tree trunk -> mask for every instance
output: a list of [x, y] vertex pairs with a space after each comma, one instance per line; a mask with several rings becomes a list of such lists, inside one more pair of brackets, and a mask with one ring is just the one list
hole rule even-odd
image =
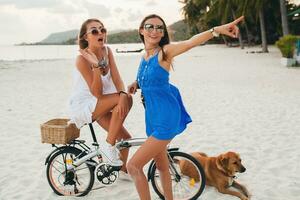
[[266, 33], [265, 24], [264, 15], [263, 6], [262, 6], [259, 11], [259, 16], [260, 26], [261, 32], [262, 48], [262, 52], [268, 52], [267, 41]]
[[247, 35], [248, 47], [252, 46], [251, 45], [251, 40], [250, 36], [251, 38], [247, 24], [247, 22], [244, 22], [245, 26], [246, 34]]
[[239, 36], [239, 41], [241, 49], [244, 49], [244, 44], [242, 39], [242, 35], [240, 31]]
[[223, 35], [221, 36], [226, 46], [229, 46], [228, 40], [227, 42], [225, 35], [224, 37]]
[[281, 17], [282, 23], [282, 27], [283, 35], [285, 35], [289, 34], [288, 22], [287, 17], [286, 4], [286, 0], [279, 0], [280, 2]]

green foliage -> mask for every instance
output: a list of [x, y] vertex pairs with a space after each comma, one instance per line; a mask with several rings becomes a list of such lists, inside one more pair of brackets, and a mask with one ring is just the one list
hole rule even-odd
[[72, 38], [66, 41], [62, 42], [63, 45], [71, 45], [76, 44], [77, 40], [77, 38]]
[[293, 58], [294, 53], [297, 39], [300, 39], [300, 37], [299, 37], [292, 35], [287, 35], [285, 36], [280, 38], [276, 43], [276, 45], [279, 49], [283, 57], [288, 58]]
[[[120, 43], [137, 43], [141, 42], [140, 38], [139, 37], [138, 31], [136, 28], [135, 30], [119, 32], [120, 33], [110, 34], [108, 36], [108, 42], [109, 44]], [[179, 41], [188, 39], [190, 36], [187, 23], [183, 22], [185, 21], [183, 20], [176, 22], [168, 27], [168, 30], [172, 41]]]
[[63, 43], [74, 38], [77, 38], [78, 32], [80, 31], [76, 30], [68, 30], [70, 31], [59, 32], [50, 34], [48, 37], [41, 41], [40, 42], [40, 43], [49, 44], [56, 44]]
[[[290, 33], [296, 35], [300, 35], [300, 16], [298, 15], [299, 16], [294, 16], [294, 14], [288, 14], [289, 25]], [[300, 10], [300, 3], [299, 5], [289, 4], [288, 7], [288, 13], [292, 13]]]
[[[198, 30], [197, 32], [193, 32], [193, 34], [199, 33], [212, 27], [232, 21], [236, 17], [243, 15], [245, 16], [245, 21], [239, 25], [240, 30], [244, 40], [247, 40], [249, 45], [261, 43], [261, 31], [259, 19], [259, 12], [262, 8], [264, 10], [265, 28], [267, 36], [267, 42], [270, 44], [274, 44], [282, 34], [281, 14], [279, 0], [203, 0], [179, 0], [183, 4], [182, 11], [190, 27], [190, 30]], [[299, 35], [300, 33], [300, 17], [296, 18], [292, 16], [288, 16], [289, 29], [292, 34]], [[290, 1], [286, 0], [287, 13], [291, 13], [300, 7], [294, 4]], [[196, 25], [197, 29], [194, 29]]]
[[[76, 33], [78, 33], [78, 30], [71, 30], [73, 31], [69, 31], [58, 33], [53, 33], [49, 35], [46, 39], [40, 42], [30, 44], [26, 43], [18, 44], [21, 45], [72, 45], [77, 44], [77, 38]], [[107, 39], [109, 44], [131, 43], [137, 43], [141, 42], [137, 29], [134, 30], [124, 31], [116, 33], [110, 34], [108, 34], [108, 38]], [[190, 36], [187, 23], [184, 22], [184, 20], [182, 20], [175, 23], [168, 27], [169, 29], [169, 33], [171, 36], [171, 40], [173, 41], [187, 40]]]
[[176, 22], [170, 26], [168, 27], [168, 31], [172, 41], [180, 41], [189, 39], [192, 36], [189, 33], [189, 28], [187, 23], [183, 20]]
[[122, 43], [137, 43], [141, 42], [140, 38], [139, 37], [138, 31], [136, 28], [135, 30], [127, 31], [122, 32], [108, 35], [108, 42], [109, 44]]

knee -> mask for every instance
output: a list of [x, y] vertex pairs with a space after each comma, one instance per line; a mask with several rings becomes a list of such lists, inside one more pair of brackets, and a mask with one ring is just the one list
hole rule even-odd
[[169, 171], [169, 162], [167, 157], [160, 155], [162, 156], [157, 157], [154, 159], [156, 164], [157, 169], [161, 172]]
[[169, 172], [169, 165], [163, 164], [165, 165], [156, 163], [156, 168], [157, 166], [158, 171], [163, 172]]
[[127, 140], [132, 138], [130, 134], [124, 131], [125, 132], [121, 132], [121, 133], [118, 137], [119, 142], [121, 140]]
[[127, 164], [126, 168], [127, 168], [128, 173], [132, 176], [135, 176], [139, 175], [139, 174], [142, 170], [142, 168], [137, 165], [137, 164], [130, 160]]
[[129, 133], [125, 132], [123, 132], [122, 134], [122, 138], [125, 140], [133, 138], [132, 137]]

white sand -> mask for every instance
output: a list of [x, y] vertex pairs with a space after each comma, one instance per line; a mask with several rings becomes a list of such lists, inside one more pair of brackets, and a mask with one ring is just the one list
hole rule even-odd
[[[213, 156], [231, 150], [239, 152], [247, 169], [245, 173], [238, 175], [238, 180], [246, 185], [255, 200], [294, 200], [299, 199], [300, 193], [300, 94], [300, 68], [287, 68], [280, 65], [280, 55], [277, 49], [271, 46], [269, 54], [247, 54], [248, 49], [243, 50], [221, 46], [204, 46], [196, 48], [185, 54], [178, 57], [174, 63], [175, 73], [172, 73], [172, 79], [180, 89], [187, 109], [193, 118], [193, 122], [186, 131], [172, 142], [172, 146], [178, 146], [185, 151], [201, 151]], [[73, 198], [59, 197], [53, 193], [47, 182], [44, 162], [47, 155], [52, 149], [50, 145], [40, 143], [40, 134], [39, 125], [49, 119], [66, 116], [66, 103], [71, 90], [72, 78], [73, 60], [53, 60], [51, 61], [1, 62], [0, 67], [0, 139], [0, 199], [6, 200], [15, 199], [79, 199]], [[85, 199], [114, 199], [129, 200], [138, 199], [133, 183], [120, 181], [110, 187], [92, 190]], [[143, 109], [136, 94], [133, 108], [126, 121], [126, 125], [134, 137], [144, 137], [144, 122]], [[138, 54], [130, 56], [117, 56], [116, 60], [123, 78], [127, 84], [134, 80], [139, 60]], [[207, 187], [200, 199], [234, 200], [238, 198], [218, 193], [215, 189]], [[85, 127], [81, 133], [81, 138], [90, 141], [89, 131]], [[102, 133], [98, 133], [98, 139], [102, 138], [103, 131], [96, 129]], [[95, 187], [100, 186], [96, 182]], [[259, 50], [255, 48], [249, 50]]]

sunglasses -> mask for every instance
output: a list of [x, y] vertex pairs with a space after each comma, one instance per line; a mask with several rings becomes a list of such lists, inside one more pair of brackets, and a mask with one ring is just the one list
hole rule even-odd
[[144, 27], [145, 30], [151, 33], [152, 31], [153, 33], [154, 29], [158, 32], [161, 33], [165, 32], [164, 31], [164, 26], [162, 25], [157, 25], [149, 24], [145, 24]]
[[92, 33], [90, 34], [94, 35], [98, 35], [99, 33], [104, 34], [108, 31], [103, 27], [98, 27], [100, 28], [93, 27], [95, 28], [91, 28], [88, 32], [87, 30], [86, 34]]

